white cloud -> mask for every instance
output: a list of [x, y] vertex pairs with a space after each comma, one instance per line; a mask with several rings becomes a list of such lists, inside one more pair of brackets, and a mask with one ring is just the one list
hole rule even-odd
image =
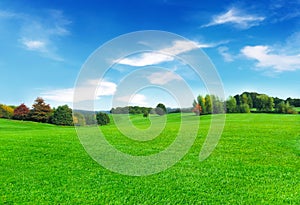
[[126, 96], [118, 97], [117, 96], [117, 100], [120, 102], [126, 103], [128, 105], [143, 106], [147, 106], [147, 101], [146, 96], [145, 96], [141, 94], [135, 94]]
[[47, 58], [58, 61], [62, 61], [64, 59], [55, 52], [57, 51], [56, 44], [57, 37], [65, 36], [70, 34], [68, 27], [71, 23], [63, 14], [63, 12], [59, 10], [45, 10], [42, 15], [36, 16], [28, 13], [5, 11], [0, 9], [0, 18], [5, 19], [12, 21], [17, 24], [19, 24], [19, 28], [18, 32], [20, 37], [19, 36], [19, 41], [25, 49], [36, 52]]
[[196, 42], [191, 41], [187, 41], [179, 40], [173, 42], [172, 46], [161, 49], [154, 52], [150, 52], [141, 54], [136, 57], [123, 58], [123, 59], [115, 61], [115, 63], [126, 65], [135, 66], [145, 66], [158, 64], [164, 62], [173, 61], [175, 56], [185, 52], [191, 51], [191, 50], [199, 48], [206, 48], [215, 46], [212, 44], [200, 44]]
[[117, 85], [115, 83], [106, 81], [101, 81], [101, 82], [97, 90], [97, 96], [108, 96], [113, 95], [116, 91]]
[[[76, 88], [76, 93], [79, 93], [80, 96], [75, 100], [79, 101], [92, 100], [99, 99], [99, 97], [104, 96], [108, 96], [113, 95], [116, 91], [117, 86], [115, 83], [106, 81], [91, 80], [90, 79], [85, 86], [79, 87]], [[68, 103], [73, 102], [75, 88], [68, 88], [64, 89], [57, 89], [43, 92], [41, 95], [44, 99], [59, 102], [63, 102]], [[91, 93], [96, 89], [96, 94]]]
[[275, 52], [271, 47], [263, 45], [259, 45], [255, 46], [245, 46], [241, 51], [242, 54], [248, 58], [258, 61], [256, 65], [257, 68], [270, 68], [274, 70], [275, 72], [290, 71], [299, 70], [300, 68], [300, 54], [294, 55], [287, 55], [283, 53], [275, 53]]
[[228, 47], [222, 46], [223, 47], [219, 47], [218, 50], [219, 54], [225, 59], [223, 60], [227, 62], [231, 62], [235, 59], [234, 58], [229, 52], [228, 54]]
[[38, 40], [32, 40], [22, 39], [21, 43], [22, 41], [22, 43], [26, 48], [26, 49], [30, 50], [34, 50], [44, 52], [46, 47], [46, 42]]
[[59, 89], [43, 92], [41, 95], [41, 97], [47, 100], [51, 100], [57, 102], [72, 102], [73, 100], [74, 89], [72, 88], [69, 88], [65, 89]]
[[168, 71], [169, 72], [159, 72], [151, 73], [151, 75], [147, 76], [147, 78], [150, 82], [150, 83], [158, 85], [164, 85], [174, 80], [182, 80], [182, 78], [177, 75], [173, 73]]
[[140, 55], [140, 56], [132, 58], [125, 58], [117, 62], [120, 64], [133, 66], [137, 66], [137, 67], [141, 66], [145, 66], [149, 65], [158, 64], [163, 62], [172, 61], [174, 58], [170, 56], [164, 54], [151, 52], [152, 53], [145, 53]]
[[212, 21], [209, 23], [203, 26], [203, 27], [207, 27], [216, 25], [227, 24], [232, 24], [241, 29], [246, 29], [257, 25], [262, 21], [266, 18], [265, 17], [247, 14], [243, 13], [243, 12], [236, 8], [232, 8], [227, 11], [227, 12], [213, 17]]

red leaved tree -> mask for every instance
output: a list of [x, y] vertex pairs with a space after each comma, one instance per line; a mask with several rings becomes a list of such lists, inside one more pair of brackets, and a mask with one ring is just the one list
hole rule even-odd
[[30, 111], [28, 107], [23, 103], [20, 105], [16, 108], [15, 108], [13, 116], [13, 119], [22, 120], [24, 120], [28, 119], [28, 115]]
[[194, 107], [193, 111], [198, 117], [202, 112], [202, 107], [197, 103]]

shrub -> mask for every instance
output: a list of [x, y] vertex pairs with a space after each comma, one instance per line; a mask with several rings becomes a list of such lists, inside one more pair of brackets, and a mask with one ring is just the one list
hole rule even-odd
[[240, 114], [241, 113], [250, 113], [250, 109], [249, 105], [244, 103], [245, 104], [241, 104], [239, 107]]
[[145, 111], [144, 110], [143, 117], [147, 118], [149, 116], [149, 112]]

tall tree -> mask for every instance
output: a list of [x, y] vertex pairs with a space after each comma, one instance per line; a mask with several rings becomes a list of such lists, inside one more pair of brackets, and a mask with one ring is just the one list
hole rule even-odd
[[229, 96], [229, 98], [226, 102], [226, 107], [227, 113], [233, 113], [237, 112], [237, 103], [235, 98], [231, 96]]
[[212, 108], [213, 113], [224, 113], [225, 109], [224, 111], [224, 104], [220, 99], [218, 96], [214, 95], [210, 95], [211, 100], [212, 104], [212, 106], [213, 110]]
[[200, 95], [198, 95], [197, 100], [197, 102], [195, 106], [194, 105], [194, 109], [197, 104], [201, 107], [197, 107], [200, 108], [201, 108], [201, 110], [199, 114], [206, 114], [207, 112], [205, 106], [205, 102], [206, 102], [205, 98]]
[[42, 98], [38, 97], [35, 101], [35, 102], [32, 106], [33, 108], [30, 112], [30, 119], [37, 122], [48, 122], [50, 117], [52, 113], [52, 110], [49, 104], [46, 104]]
[[55, 110], [53, 114], [53, 116], [51, 116], [51, 123], [58, 125], [64, 125], [69, 126], [73, 125], [72, 109], [67, 106], [69, 105], [65, 105], [61, 106], [58, 106]]
[[205, 113], [211, 114], [213, 110], [212, 101], [211, 96], [207, 94], [205, 97], [205, 110], [206, 112]]
[[274, 102], [273, 98], [268, 96], [269, 95], [264, 94], [260, 94], [262, 95], [257, 96], [257, 110], [260, 111], [271, 112], [273, 110], [274, 106]]
[[13, 116], [13, 119], [21, 120], [25, 120], [28, 119], [30, 110], [23, 102], [22, 104], [15, 108]]

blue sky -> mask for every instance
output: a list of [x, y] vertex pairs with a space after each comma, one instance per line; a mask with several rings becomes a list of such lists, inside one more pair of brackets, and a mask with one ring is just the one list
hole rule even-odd
[[[123, 34], [144, 30], [159, 30], [171, 32], [182, 36], [192, 41], [207, 54], [217, 69], [224, 86], [225, 96], [233, 95], [246, 91], [253, 91], [283, 98], [291, 97], [300, 98], [300, 0], [286, 1], [282, 0], [258, 1], [181, 1], [177, 0], [109, 1], [52, 1], [16, 1], [2, 0], [0, 4], [0, 67], [1, 71], [0, 80], [0, 103], [17, 105], [24, 103], [31, 106], [35, 97], [40, 96], [53, 106], [65, 104], [72, 105], [74, 86], [82, 65], [97, 48], [106, 42]], [[158, 88], [163, 84], [173, 83], [178, 86], [180, 76], [187, 81], [194, 95], [207, 93], [203, 83], [194, 78], [193, 72], [183, 64], [163, 57], [159, 60], [161, 56], [155, 56], [157, 61], [152, 61], [139, 55], [124, 59], [110, 69], [102, 80], [99, 93], [97, 92], [95, 109], [110, 109], [112, 105], [112, 100], [120, 87], [120, 80], [128, 75], [128, 71], [154, 66], [167, 68], [163, 76], [159, 75], [160, 70], [148, 68], [149, 72], [147, 79], [155, 85], [117, 98], [132, 104], [148, 106], [155, 106], [158, 102], [162, 102], [171, 107], [178, 106], [170, 93]], [[174, 45], [184, 46], [174, 43], [160, 49], [175, 48]], [[95, 83], [88, 81], [93, 85], [99, 84], [99, 80]]]

